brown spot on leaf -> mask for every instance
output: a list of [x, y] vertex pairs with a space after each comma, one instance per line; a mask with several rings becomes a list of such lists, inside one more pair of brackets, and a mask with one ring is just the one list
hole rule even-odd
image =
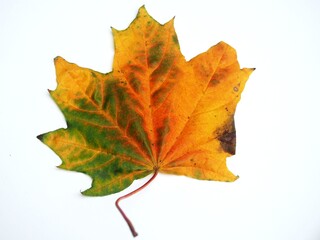
[[219, 84], [220, 82], [218, 79], [214, 78], [215, 79], [211, 79], [209, 87], [210, 86], [215, 86]]
[[233, 116], [221, 132], [222, 133], [218, 135], [218, 139], [223, 150], [233, 155], [235, 154], [236, 144], [236, 133], [234, 121]]
[[233, 132], [226, 132], [223, 134], [218, 138], [220, 141], [221, 146], [225, 152], [227, 152], [233, 155], [235, 154], [236, 138], [236, 133], [235, 131]]

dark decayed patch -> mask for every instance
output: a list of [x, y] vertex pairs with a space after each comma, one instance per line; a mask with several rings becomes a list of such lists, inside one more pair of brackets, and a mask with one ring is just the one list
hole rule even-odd
[[226, 126], [224, 130], [223, 130], [221, 134], [219, 134], [218, 139], [222, 148], [224, 151], [233, 155], [235, 155], [236, 149], [236, 134], [235, 125], [233, 117], [232, 117], [230, 121]]
[[236, 133], [235, 131], [233, 132], [226, 132], [223, 134], [218, 138], [220, 142], [221, 146], [225, 152], [227, 152], [233, 155], [235, 154], [236, 140]]

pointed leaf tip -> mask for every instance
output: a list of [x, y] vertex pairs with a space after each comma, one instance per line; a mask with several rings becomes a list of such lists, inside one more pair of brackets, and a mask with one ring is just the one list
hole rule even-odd
[[249, 74], [249, 75], [253, 73], [256, 69], [257, 68], [244, 68], [243, 70]]
[[58, 56], [54, 58], [54, 62], [56, 62], [60, 60], [60, 59], [64, 59], [62, 57]]
[[116, 33], [117, 35], [117, 33], [120, 31], [115, 28], [111, 26], [111, 30], [114, 37]]
[[145, 4], [143, 5], [139, 8], [138, 12], [142, 11], [146, 11], [146, 9]]
[[141, 16], [146, 15], [150, 17], [151, 17], [147, 10], [146, 9], [145, 5], [144, 5], [140, 7], [138, 11], [137, 17]]
[[37, 136], [36, 135], [37, 139], [38, 139], [42, 142], [43, 142], [43, 138], [45, 134], [41, 134]]

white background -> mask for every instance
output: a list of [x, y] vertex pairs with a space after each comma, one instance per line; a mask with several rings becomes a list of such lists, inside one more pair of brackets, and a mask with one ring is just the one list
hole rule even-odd
[[237, 49], [239, 61], [242, 67], [256, 67], [246, 86], [236, 113], [237, 141], [237, 155], [228, 160], [228, 167], [241, 178], [234, 183], [225, 183], [202, 181], [177, 176], [161, 175], [147, 188], [138, 194], [122, 202], [122, 206], [135, 225], [141, 240], [175, 239], [228, 240], [320, 240], [320, 232], [319, 92], [320, 86], [320, 3], [316, 0], [275, 0], [255, 1], [251, 0], [207, 1], [159, 1], [105, 0], [75, 1], [63, 0], [37, 1], [1, 0], [0, 7], [0, 176], [0, 239], [7, 240], [106, 239], [132, 239], [130, 232], [114, 205], [114, 201], [120, 196], [142, 185], [148, 178], [137, 181], [128, 189], [121, 193], [103, 197], [84, 197], [79, 193], [90, 186], [91, 179], [83, 174], [55, 169], [60, 162], [59, 158], [35, 137], [39, 134], [66, 126], [62, 115], [47, 93], [47, 89], [55, 89], [56, 85], [53, 58], [59, 55], [71, 62], [103, 72], [110, 72], [113, 55], [113, 43], [110, 25], [120, 30], [126, 28], [136, 15], [138, 8], [144, 4], [151, 15], [162, 24], [175, 16], [175, 25], [183, 54], [189, 59], [222, 40]]

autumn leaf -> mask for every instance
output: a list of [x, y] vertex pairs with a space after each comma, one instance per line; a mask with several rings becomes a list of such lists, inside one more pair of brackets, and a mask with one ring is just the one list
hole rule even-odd
[[181, 54], [177, 36], [173, 24], [173, 19], [164, 25], [160, 24], [149, 15], [144, 7], [141, 7], [136, 18], [126, 30], [119, 31], [112, 28], [115, 50], [112, 72], [105, 74], [70, 63], [60, 57], [54, 58], [57, 78], [57, 88], [49, 93], [66, 117], [67, 129], [60, 129], [37, 136], [40, 140], [51, 148], [63, 161], [59, 168], [85, 173], [93, 179], [91, 188], [82, 193], [86, 196], [103, 196], [118, 192], [128, 187], [133, 181], [154, 173], [152, 180], [158, 172], [181, 175], [203, 180], [234, 181], [238, 178], [228, 170], [225, 159], [235, 153], [235, 141], [236, 137], [234, 119], [235, 109], [246, 82], [253, 69], [245, 68], [240, 70], [235, 50], [224, 42], [219, 43], [189, 61]]

